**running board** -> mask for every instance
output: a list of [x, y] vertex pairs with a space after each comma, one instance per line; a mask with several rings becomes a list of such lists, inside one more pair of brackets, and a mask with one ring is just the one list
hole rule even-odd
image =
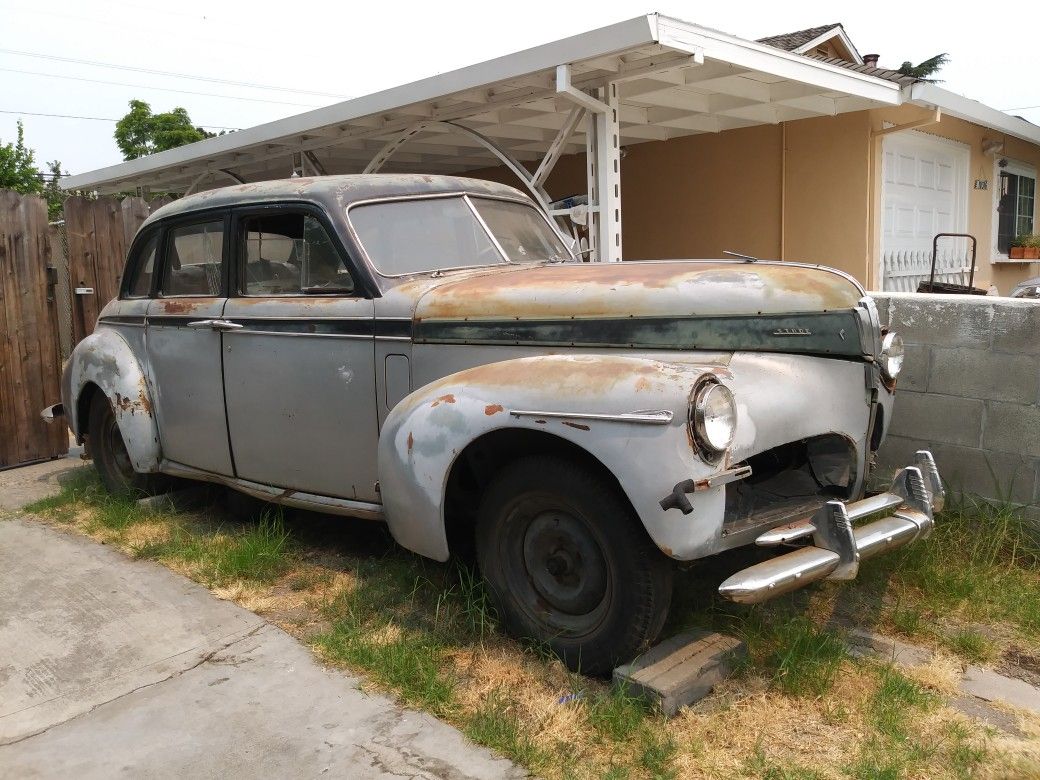
[[305, 510], [323, 513], [385, 522], [382, 505], [363, 501], [313, 494], [264, 484], [201, 470], [171, 460], [163, 460], [160, 465], [160, 472], [176, 477], [219, 484], [265, 501]]
[[[745, 569], [728, 578], [719, 588], [720, 595], [739, 603], [752, 604], [762, 602], [822, 579], [847, 580], [856, 578], [861, 561], [929, 535], [934, 525], [934, 512], [942, 508], [945, 496], [938, 470], [929, 451], [918, 451], [915, 456], [915, 465], [904, 468], [895, 477], [889, 492], [848, 504], [838, 501], [828, 501], [811, 518], [768, 531], [756, 540], [759, 545], [771, 546], [812, 536], [813, 544]], [[872, 520], [854, 528], [852, 523]]]

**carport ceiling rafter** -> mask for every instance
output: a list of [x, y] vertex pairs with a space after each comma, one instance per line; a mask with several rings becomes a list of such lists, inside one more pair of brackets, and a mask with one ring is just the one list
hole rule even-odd
[[[651, 14], [424, 80], [64, 180], [66, 188], [115, 192], [141, 187], [182, 192], [208, 172], [214, 172], [214, 186], [227, 180], [218, 172], [227, 171], [248, 181], [286, 177], [294, 154], [310, 151], [327, 174], [360, 172], [388, 142], [419, 123], [429, 123], [388, 160], [381, 170], [460, 173], [499, 163], [482, 145], [436, 121], [461, 123], [488, 138], [518, 161], [538, 165], [558, 135], [575, 104], [557, 92], [556, 66], [569, 64], [573, 86], [591, 93], [613, 81], [618, 84], [621, 145], [627, 145], [896, 104], [901, 100], [898, 84], [656, 14]], [[562, 155], [586, 151], [586, 127], [580, 122], [563, 147]]]

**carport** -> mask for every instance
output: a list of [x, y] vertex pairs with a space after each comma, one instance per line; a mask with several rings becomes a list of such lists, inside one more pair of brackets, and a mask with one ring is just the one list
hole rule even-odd
[[650, 14], [471, 66], [248, 129], [62, 180], [64, 188], [102, 193], [160, 191], [186, 193], [232, 183], [298, 176], [385, 171], [459, 174], [504, 164], [548, 208], [545, 181], [561, 156], [585, 152], [587, 203], [555, 211], [588, 222], [591, 259], [615, 262], [623, 257], [621, 159], [627, 145], [897, 105], [904, 101], [898, 83], [822, 60], [816, 60], [658, 14]]

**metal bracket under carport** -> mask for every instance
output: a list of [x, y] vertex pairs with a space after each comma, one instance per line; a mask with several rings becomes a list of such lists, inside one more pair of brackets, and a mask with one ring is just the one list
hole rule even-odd
[[533, 174], [507, 151], [482, 134], [464, 125], [450, 121], [433, 121], [421, 122], [396, 135], [377, 153], [363, 170], [364, 174], [377, 173], [388, 160], [415, 135], [431, 127], [439, 126], [465, 135], [478, 143], [493, 154], [518, 177], [533, 197], [547, 213], [551, 213], [550, 197], [544, 187], [545, 180], [562, 153], [567, 141], [584, 114], [584, 109], [573, 109], [542, 162]]
[[197, 187], [208, 177], [216, 175], [222, 175], [231, 179], [238, 184], [244, 184], [245, 180], [236, 174], [226, 169], [217, 169], [215, 170], [208, 170], [199, 175], [191, 184], [184, 193], [185, 196], [193, 194]]

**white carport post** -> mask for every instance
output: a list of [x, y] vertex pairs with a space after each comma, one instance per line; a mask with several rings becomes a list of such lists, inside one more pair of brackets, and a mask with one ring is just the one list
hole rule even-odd
[[593, 131], [587, 134], [587, 156], [589, 192], [589, 199], [596, 203], [597, 209], [592, 215], [592, 222], [590, 226], [591, 245], [596, 260], [600, 262], [619, 262], [622, 258], [622, 232], [621, 209], [620, 132], [617, 87], [616, 82], [609, 82], [607, 86], [598, 90], [606, 107], [605, 111], [590, 115], [589, 123]]
[[622, 227], [621, 220], [620, 133], [617, 84], [611, 81], [596, 90], [596, 97], [572, 86], [570, 64], [557, 66], [556, 89], [559, 94], [588, 110], [588, 129], [586, 135], [590, 260], [597, 262], [617, 262], [622, 260]]

